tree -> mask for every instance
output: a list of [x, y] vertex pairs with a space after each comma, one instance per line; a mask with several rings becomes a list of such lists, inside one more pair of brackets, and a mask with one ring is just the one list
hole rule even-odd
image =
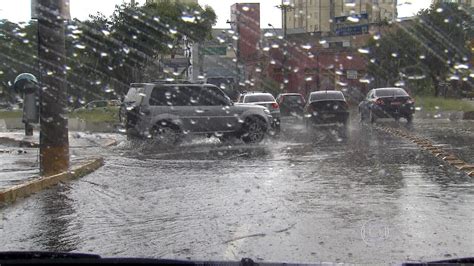
[[467, 44], [470, 35], [472, 20], [465, 10], [454, 3], [438, 3], [433, 5], [428, 9], [420, 11], [417, 18], [412, 21], [398, 23], [394, 26], [379, 40], [371, 40], [368, 44], [370, 52], [371, 63], [368, 70], [369, 74], [375, 77], [377, 85], [407, 85], [416, 86], [419, 92], [421, 86], [430, 87], [432, 92], [436, 96], [440, 95], [440, 83], [467, 76], [465, 69], [470, 56]]

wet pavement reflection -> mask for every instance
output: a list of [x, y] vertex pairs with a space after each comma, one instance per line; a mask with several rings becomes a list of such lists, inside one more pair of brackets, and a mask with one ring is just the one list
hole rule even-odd
[[[290, 262], [317, 262], [386, 263], [471, 256], [474, 249], [474, 192], [472, 179], [429, 154], [422, 151], [413, 143], [377, 130], [370, 125], [361, 125], [354, 119], [346, 131], [328, 128], [308, 130], [298, 121], [284, 120], [284, 131], [279, 138], [270, 138], [258, 145], [246, 145], [237, 142], [221, 143], [215, 138], [201, 138], [190, 140], [175, 148], [165, 148], [123, 141], [115, 149], [103, 149], [99, 152], [106, 157], [106, 165], [96, 172], [80, 180], [58, 186], [1, 209], [0, 236], [5, 250], [50, 250], [92, 252], [107, 256], [157, 257], [187, 259], [239, 260], [243, 257], [250, 257], [256, 260]], [[404, 129], [438, 139], [435, 126], [416, 121], [412, 126]], [[461, 145], [449, 142], [465, 156], [472, 142]], [[406, 126], [389, 121], [381, 121], [385, 126]], [[456, 134], [446, 129], [446, 133], [455, 140]], [[472, 133], [466, 132], [467, 140], [471, 140]]]

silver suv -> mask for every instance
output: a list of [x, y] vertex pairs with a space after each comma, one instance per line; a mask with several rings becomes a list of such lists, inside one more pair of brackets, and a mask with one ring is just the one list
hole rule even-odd
[[211, 84], [179, 83], [153, 82], [155, 83], [133, 83], [130, 88], [125, 98], [120, 113], [123, 118], [126, 131], [128, 137], [153, 138], [167, 144], [176, 144], [186, 134], [198, 133], [218, 136], [222, 141], [231, 137], [241, 138], [245, 143], [257, 143], [263, 140], [267, 131], [270, 127], [271, 115], [268, 109], [260, 106], [241, 104], [235, 105], [221, 89]]

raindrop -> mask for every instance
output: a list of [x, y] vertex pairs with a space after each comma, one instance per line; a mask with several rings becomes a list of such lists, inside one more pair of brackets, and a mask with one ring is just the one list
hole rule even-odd
[[307, 77], [306, 76], [305, 81], [312, 81], [313, 80], [312, 77]]
[[326, 44], [327, 42], [327, 41], [323, 39], [319, 41], [319, 44]]
[[397, 53], [392, 53], [391, 56], [395, 58], [399, 56], [398, 55]]
[[359, 22], [359, 18], [358, 18], [354, 16], [350, 16], [346, 19], [349, 21], [355, 23]]
[[196, 22], [196, 18], [193, 16], [187, 15], [183, 15], [181, 18], [184, 22], [189, 23], [194, 23]]
[[87, 47], [81, 44], [76, 44], [75, 47], [79, 49], [84, 49]]
[[423, 59], [422, 60], [426, 58], [426, 56], [425, 55], [421, 55], [420, 54], [419, 59]]
[[173, 29], [171, 29], [169, 30], [172, 35], [173, 33], [173, 35], [177, 33], [177, 30]]
[[267, 46], [263, 48], [263, 51], [269, 51], [270, 49], [271, 48]]
[[460, 78], [460, 77], [456, 75], [453, 75], [449, 77], [449, 80], [459, 80]]
[[270, 63], [271, 64], [273, 65], [277, 63], [276, 62], [275, 60], [271, 60]]
[[244, 11], [249, 11], [250, 10], [248, 6], [245, 6], [241, 9]]
[[174, 45], [173, 47], [173, 44], [167, 44], [168, 48], [173, 49]]
[[233, 41], [234, 40], [238, 40], [239, 38], [240, 37], [233, 35], [235, 36], [232, 36]]
[[402, 80], [398, 81], [395, 83], [396, 88], [397, 87], [404, 87], [405, 86], [405, 82]]
[[200, 109], [196, 109], [195, 112], [201, 114], [199, 113], [204, 113], [204, 110]]
[[348, 56], [345, 57], [349, 60], [352, 60], [353, 58], [353, 57], [348, 55]]
[[465, 64], [457, 64], [453, 67], [456, 69], [469, 69], [469, 66]]
[[375, 34], [373, 37], [374, 40], [379, 40], [381, 38], [380, 34]]
[[100, 55], [102, 56], [100, 57], [106, 57], [109, 55], [107, 53], [103, 52], [102, 51]]
[[437, 7], [436, 12], [439, 13], [443, 12], [443, 9], [442, 8], [438, 8]]
[[359, 47], [358, 52], [364, 54], [369, 54], [370, 53], [369, 49], [365, 48], [360, 48]]
[[275, 49], [279, 48], [279, 44], [272, 44], [272, 46], [271, 47]]
[[45, 73], [49, 76], [53, 75], [53, 71], [48, 70], [48, 71]]
[[122, 49], [127, 55], [130, 51], [131, 50], [127, 47], [123, 47]]
[[417, 111], [421, 111], [423, 109], [420, 107], [415, 107], [416, 112]]
[[110, 34], [111, 33], [107, 30], [103, 30], [101, 31], [105, 36], [109, 36]]
[[301, 45], [301, 49], [302, 48], [306, 50], [308, 50], [312, 48], [312, 46], [308, 44], [304, 45]]
[[273, 37], [274, 35], [274, 34], [270, 32], [266, 32], [264, 35], [264, 37]]
[[193, 126], [194, 125], [197, 123], [196, 120], [191, 119], [190, 122]]
[[371, 63], [375, 63], [376, 61], [377, 60], [373, 58], [371, 59], [370, 60]]

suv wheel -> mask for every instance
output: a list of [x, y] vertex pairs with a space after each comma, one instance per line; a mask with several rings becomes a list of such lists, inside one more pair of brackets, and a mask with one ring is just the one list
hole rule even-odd
[[173, 145], [178, 144], [181, 140], [182, 138], [180, 130], [178, 126], [169, 123], [163, 122], [160, 123], [156, 125], [155, 125], [151, 131], [151, 135], [152, 139], [157, 140], [160, 144], [169, 145]]
[[265, 136], [266, 132], [266, 129], [264, 123], [261, 119], [257, 118], [247, 118], [244, 124], [242, 139], [245, 143], [258, 143], [262, 141]]

